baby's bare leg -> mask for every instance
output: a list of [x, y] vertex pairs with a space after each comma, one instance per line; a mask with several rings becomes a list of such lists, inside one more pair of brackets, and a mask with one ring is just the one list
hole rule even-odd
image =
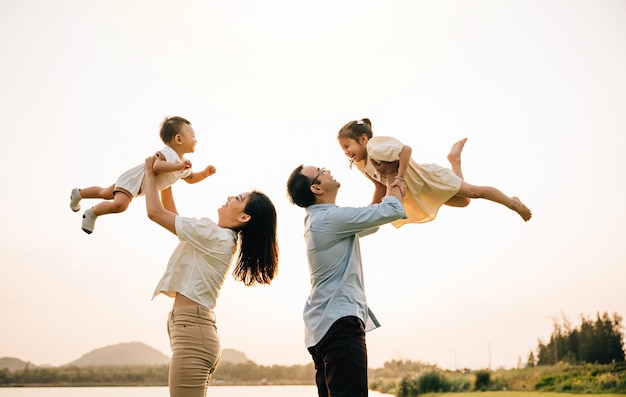
[[113, 201], [105, 201], [101, 202], [92, 208], [93, 212], [96, 216], [113, 213], [120, 213], [125, 211], [128, 207], [132, 199], [127, 194], [118, 191], [114, 195]]
[[113, 192], [115, 185], [111, 185], [111, 186], [104, 188], [96, 186], [84, 188], [80, 188], [80, 195], [84, 198], [88, 198], [92, 199], [97, 198], [108, 200], [111, 200], [115, 197]]
[[483, 198], [501, 204], [518, 213], [524, 221], [528, 221], [532, 216], [530, 209], [523, 204], [519, 198], [506, 196], [503, 192], [493, 187], [487, 186], [475, 186], [462, 181], [461, 187], [457, 195], [458, 196], [472, 198]]
[[461, 154], [465, 144], [468, 138], [463, 138], [455, 143], [452, 147], [450, 152], [447, 157], [448, 161], [450, 162], [452, 171], [458, 176], [462, 179], [464, 179], [461, 167]]

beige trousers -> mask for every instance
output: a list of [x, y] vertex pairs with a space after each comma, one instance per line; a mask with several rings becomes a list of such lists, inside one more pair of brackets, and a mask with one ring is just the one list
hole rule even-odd
[[213, 373], [218, 365], [221, 349], [213, 312], [201, 306], [185, 306], [170, 311], [168, 322], [168, 331], [172, 353], [169, 371], [169, 383], [170, 397], [202, 397], [206, 396], [207, 387]]

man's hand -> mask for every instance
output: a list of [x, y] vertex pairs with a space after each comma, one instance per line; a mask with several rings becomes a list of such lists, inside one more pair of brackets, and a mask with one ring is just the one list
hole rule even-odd
[[400, 190], [403, 198], [405, 196], [406, 192], [406, 182], [402, 179], [398, 179], [396, 176], [394, 180], [391, 184], [390, 187], [394, 187], [397, 186]]

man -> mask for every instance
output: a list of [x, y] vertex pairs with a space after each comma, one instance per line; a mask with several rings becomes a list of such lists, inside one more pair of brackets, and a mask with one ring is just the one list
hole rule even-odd
[[381, 203], [358, 208], [336, 206], [335, 201], [340, 185], [325, 168], [301, 165], [294, 170], [288, 179], [287, 188], [291, 202], [306, 209], [304, 234], [312, 286], [303, 314], [305, 326], [305, 344], [315, 364], [317, 389], [319, 397], [368, 396], [367, 355], [365, 332], [381, 326], [367, 305], [364, 286], [359, 237], [376, 231], [379, 226], [405, 217], [400, 188], [393, 182], [397, 174], [397, 165], [382, 163], [378, 170], [386, 175], [387, 193]]

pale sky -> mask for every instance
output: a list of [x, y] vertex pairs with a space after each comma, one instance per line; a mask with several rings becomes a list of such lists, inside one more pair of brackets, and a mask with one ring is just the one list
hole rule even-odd
[[[80, 231], [81, 214], [68, 209], [71, 188], [112, 184], [120, 174], [163, 146], [157, 133], [164, 116], [180, 115], [192, 121], [198, 140], [196, 152], [188, 156], [196, 169], [215, 164], [218, 173], [195, 186], [179, 181], [173, 188], [180, 215], [217, 219], [217, 209], [229, 196], [256, 188], [268, 194], [277, 206], [280, 253], [279, 275], [271, 286], [248, 288], [228, 277], [215, 309], [222, 346], [239, 350], [260, 365], [311, 363], [304, 345], [302, 309], [310, 288], [301, 227], [305, 211], [288, 203], [284, 185], [289, 174], [299, 163], [328, 167], [341, 184], [338, 205], [368, 205], [374, 186], [349, 165], [335, 138], [340, 126], [351, 120], [370, 117], [376, 135], [391, 135], [412, 146], [415, 161], [448, 165], [446, 156], [453, 142], [468, 137], [462, 159], [465, 178], [471, 184], [495, 186], [510, 195], [518, 195], [534, 212], [527, 224], [515, 213], [493, 202], [474, 200], [467, 208], [442, 207], [435, 222], [396, 229], [389, 225], [361, 241], [369, 305], [383, 325], [367, 335], [370, 368], [393, 359], [424, 361], [448, 369], [514, 367], [551, 334], [554, 320], [566, 317], [575, 325], [599, 312], [626, 314], [626, 214], [623, 160], [626, 132], [626, 0], [450, 1], [160, 1], [0, 0], [0, 115], [5, 153], [0, 160], [4, 180], [0, 258], [2, 321], [0, 329], [0, 357], [11, 356], [40, 365], [63, 365], [98, 347], [137, 340], [171, 355], [165, 322], [173, 300], [162, 295], [150, 300], [178, 238], [147, 219], [144, 198], [135, 199], [126, 213], [101, 217], [92, 236]], [[82, 201], [83, 210], [99, 201]]]

